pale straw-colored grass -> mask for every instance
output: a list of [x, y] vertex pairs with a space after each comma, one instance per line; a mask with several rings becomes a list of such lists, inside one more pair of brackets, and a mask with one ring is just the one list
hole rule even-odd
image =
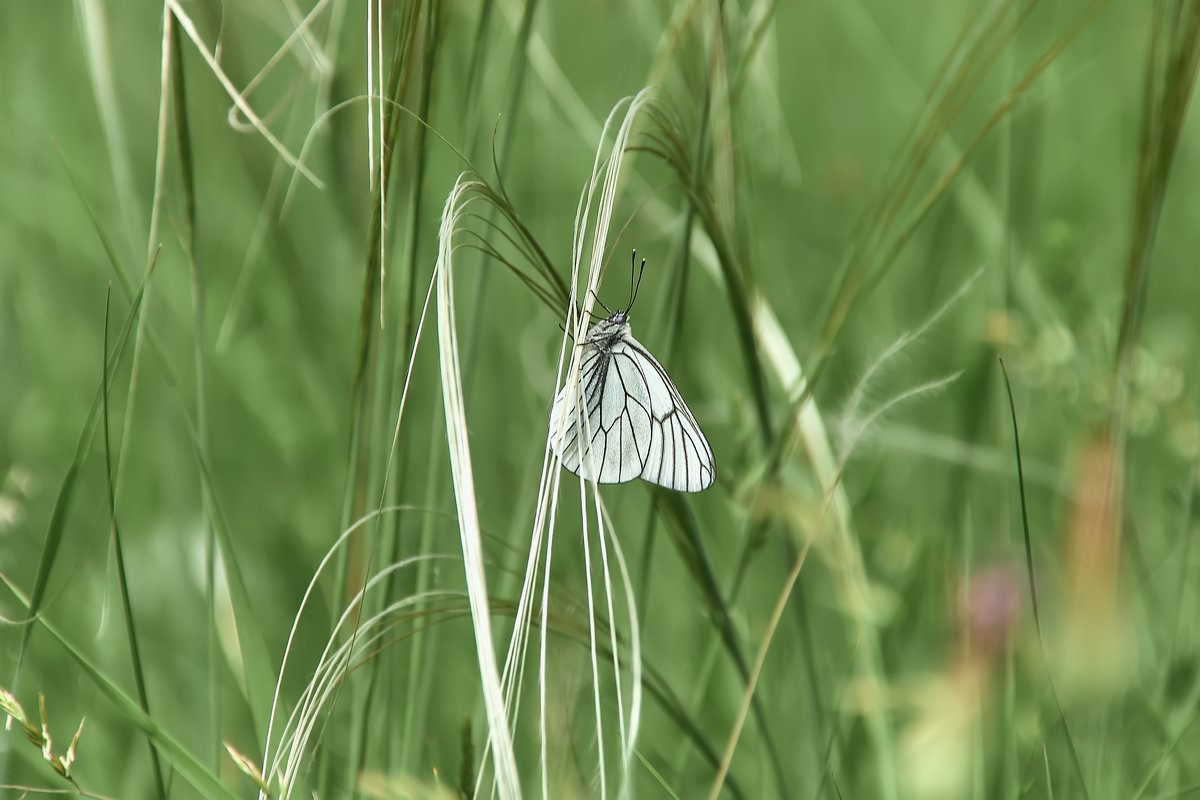
[[488, 748], [491, 753], [497, 790], [503, 800], [516, 800], [522, 796], [504, 694], [496, 663], [479, 517], [476, 500], [458, 343], [453, 286], [453, 235], [471, 201], [472, 182], [460, 176], [446, 202], [439, 232], [439, 250], [436, 270], [439, 358], [448, 445], [465, 574], [488, 730]]
[[[443, 391], [456, 501], [489, 731], [485, 760], [491, 755], [500, 798], [521, 797], [510, 732], [519, 715], [536, 588], [541, 578], [538, 680], [541, 786], [543, 798], [551, 796], [547, 733], [547, 637], [550, 625], [550, 574], [561, 477], [558, 460], [551, 449], [548, 429], [529, 551], [512, 635], [501, 672], [496, 671], [472, 473], [454, 319], [453, 276], [453, 238], [469, 205], [488, 193], [484, 184], [463, 174], [449, 196], [442, 219], [437, 273], [439, 330]], [[629, 779], [642, 703], [640, 642], [629, 570], [596, 486], [592, 484], [589, 504], [587, 481], [580, 479], [581, 529], [589, 620], [589, 643], [596, 749], [596, 770], [600, 797], [609, 797], [609, 772], [605, 752], [603, 680], [595, 620], [598, 606], [607, 614], [614, 692], [617, 706], [620, 773], [618, 797], [629, 796]], [[606, 260], [606, 243], [629, 140], [638, 116], [651, 100], [648, 90], [616, 105], [604, 125], [592, 172], [578, 202], [572, 247], [570, 294], [559, 355], [555, 390], [579, 380], [579, 351], [569, 345], [584, 338]], [[628, 623], [628, 690], [623, 679], [609, 545], [617, 566]], [[603, 578], [603, 598], [598, 600], [593, 582], [593, 529], [599, 549], [599, 571]], [[582, 288], [580, 272], [590, 236], [590, 250]], [[481, 790], [485, 771], [480, 769], [476, 793]]]
[[457, 559], [457, 556], [424, 554], [411, 557], [386, 566], [373, 576], [346, 606], [330, 633], [313, 675], [279, 733], [279, 749], [273, 754], [271, 750], [275, 723], [280, 711], [282, 685], [301, 622], [321, 576], [352, 535], [385, 514], [422, 510], [407, 506], [385, 508], [366, 515], [344, 531], [327, 551], [309, 583], [296, 614], [284, 653], [272, 706], [263, 763], [263, 775], [276, 786], [280, 798], [289, 798], [304, 767], [313, 738], [341, 689], [344, 679], [358, 659], [371, 656], [383, 639], [395, 630], [397, 613], [410, 608], [417, 608], [427, 600], [452, 598], [461, 599], [461, 593], [442, 590], [413, 594], [387, 605], [365, 619], [359, 619], [359, 609], [372, 591], [385, 591], [390, 576], [399, 571], [433, 559]]

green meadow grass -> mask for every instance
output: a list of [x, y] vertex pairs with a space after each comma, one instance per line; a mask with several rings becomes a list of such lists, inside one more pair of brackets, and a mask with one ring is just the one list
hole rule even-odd
[[[1200, 798], [1200, 547], [1193, 546], [1200, 437], [1197, 376], [1200, 139], [1189, 101], [1200, 61], [1200, 2], [997, 2], [469, 3], [316, 3], [75, 0], [0, 7], [0, 687], [10, 729], [0, 740], [0, 796], [269, 797]], [[598, 490], [565, 473], [556, 493], [542, 492], [546, 437], [572, 287], [586, 304], [589, 267], [606, 269], [596, 297], [614, 308], [629, 298], [627, 260], [632, 249], [648, 261], [631, 325], [671, 373], [713, 446], [717, 485], [690, 496], [635, 482]], [[620, 166], [614, 199], [578, 216], [594, 167]], [[543, 532], [555, 497], [551, 571], [527, 570], [532, 531]], [[611, 148], [636, 94], [627, 147]], [[470, 204], [446, 203], [462, 174]]]

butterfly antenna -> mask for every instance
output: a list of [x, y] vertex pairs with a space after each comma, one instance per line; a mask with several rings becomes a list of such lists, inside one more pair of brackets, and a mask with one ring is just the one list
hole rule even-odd
[[596, 302], [611, 316], [613, 313], [611, 309], [605, 304], [603, 302], [593, 290], [592, 295]]
[[[637, 265], [636, 250], [634, 248], [631, 260], [631, 291], [630, 300], [626, 310], [627, 315], [636, 300], [637, 295], [646, 262], [644, 257], [641, 262], [639, 269]], [[636, 280], [634, 275], [636, 269]]]

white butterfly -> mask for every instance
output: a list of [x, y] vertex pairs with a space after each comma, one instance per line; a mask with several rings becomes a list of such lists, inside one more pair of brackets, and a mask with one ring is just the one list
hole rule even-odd
[[[632, 336], [628, 316], [637, 292], [635, 285], [628, 308], [610, 313], [610, 317], [595, 324], [583, 340], [578, 384], [572, 388], [565, 385], [555, 398], [549, 422], [551, 447], [568, 471], [599, 483], [619, 483], [638, 478], [678, 491], [697, 492], [710, 487], [715, 479], [714, 455], [701, 429], [661, 364]], [[580, 417], [579, 408], [587, 408], [586, 416]]]

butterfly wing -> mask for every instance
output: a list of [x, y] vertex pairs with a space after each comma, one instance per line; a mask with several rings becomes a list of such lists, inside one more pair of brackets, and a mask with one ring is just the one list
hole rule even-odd
[[702, 491], [712, 485], [715, 479], [715, 462], [710, 446], [693, 415], [665, 370], [653, 355], [630, 335], [623, 342], [644, 379], [650, 401], [650, 444], [640, 477], [645, 480], [679, 491], [694, 492]]
[[632, 480], [640, 475], [650, 444], [650, 401], [647, 388], [629, 359], [608, 348], [586, 345], [580, 368], [580, 378], [574, 393], [564, 386], [555, 400], [550, 419], [551, 445], [566, 469], [582, 477], [602, 483], [617, 483]]
[[550, 421], [551, 446], [569, 471], [600, 483], [618, 483], [640, 478], [680, 491], [699, 491], [711, 485], [716, 475], [711, 449], [687, 406], [659, 362], [629, 334], [609, 346], [585, 345], [579, 381], [572, 393], [565, 386], [555, 399]]

